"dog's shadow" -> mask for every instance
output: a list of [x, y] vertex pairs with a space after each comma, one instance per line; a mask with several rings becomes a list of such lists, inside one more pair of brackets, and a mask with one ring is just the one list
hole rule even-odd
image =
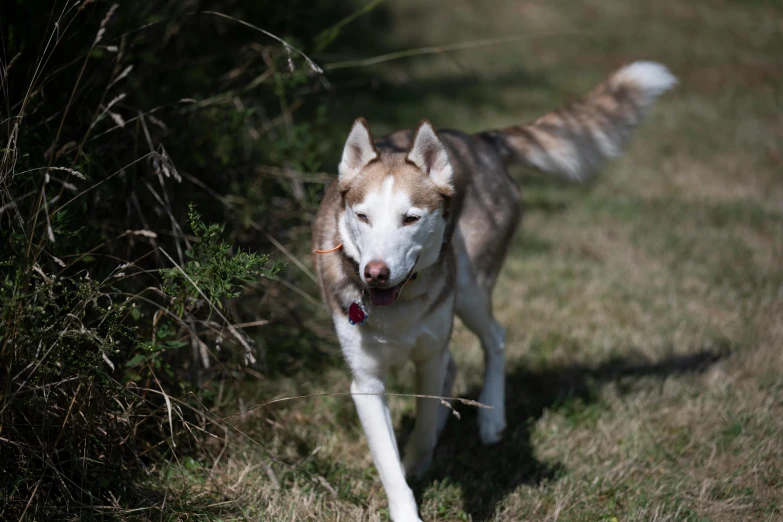
[[[565, 470], [562, 464], [555, 462], [542, 462], [535, 457], [531, 437], [535, 422], [549, 409], [563, 409], [574, 412], [587, 409], [596, 404], [601, 387], [614, 382], [620, 393], [627, 393], [639, 378], [650, 377], [661, 379], [677, 374], [702, 372], [729, 353], [727, 346], [686, 355], [673, 355], [659, 362], [639, 362], [630, 358], [614, 359], [593, 367], [576, 365], [533, 371], [520, 367], [512, 369], [507, 375], [506, 397], [507, 425], [503, 441], [486, 447], [479, 442], [476, 408], [459, 404], [455, 405], [462, 419], [451, 418], [436, 448], [432, 467], [423, 479], [411, 484], [420, 506], [425, 493], [436, 481], [460, 486], [465, 511], [475, 522], [493, 519], [498, 503], [519, 486], [525, 484], [534, 486], [549, 480], [556, 480]], [[413, 427], [413, 416], [405, 416], [400, 430], [405, 440]], [[476, 399], [480, 390], [472, 388], [463, 398]], [[405, 441], [401, 440], [401, 449]]]

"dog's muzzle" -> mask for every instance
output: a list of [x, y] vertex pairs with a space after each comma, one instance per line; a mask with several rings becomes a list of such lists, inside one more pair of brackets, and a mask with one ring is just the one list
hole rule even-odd
[[414, 280], [418, 276], [414, 272], [418, 259], [418, 257], [411, 270], [402, 282], [390, 288], [381, 288], [375, 287], [365, 288], [363, 293], [374, 306], [383, 307], [392, 305], [398, 298], [404, 286]]

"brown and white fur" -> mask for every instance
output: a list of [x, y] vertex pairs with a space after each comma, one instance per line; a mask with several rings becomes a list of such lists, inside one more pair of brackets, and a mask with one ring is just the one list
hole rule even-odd
[[[665, 66], [650, 62], [635, 62], [618, 70], [583, 99], [565, 109], [547, 114], [534, 123], [471, 135], [457, 131], [436, 131], [426, 120], [414, 131], [405, 129], [374, 142], [366, 122], [357, 118], [346, 141], [337, 181], [328, 188], [313, 227], [313, 248], [326, 251], [342, 243], [344, 248], [323, 254], [314, 253], [313, 260], [323, 296], [331, 311], [343, 352], [353, 376], [351, 391], [376, 466], [388, 497], [392, 521], [419, 521], [418, 509], [405, 477], [419, 475], [428, 469], [438, 437], [449, 415], [438, 399], [417, 398], [415, 427], [401, 460], [385, 395], [386, 373], [412, 359], [416, 367], [416, 394], [450, 397], [457, 369], [448, 348], [455, 312], [480, 340], [485, 356], [484, 386], [479, 400], [492, 408], [478, 410], [479, 437], [487, 445], [499, 440], [506, 425], [504, 406], [504, 330], [492, 315], [491, 294], [509, 244], [521, 217], [521, 193], [505, 169], [512, 161], [575, 179], [585, 179], [606, 159], [617, 155], [656, 98], [677, 83]], [[347, 313], [352, 302], [362, 302], [370, 316], [365, 324], [349, 324]]]

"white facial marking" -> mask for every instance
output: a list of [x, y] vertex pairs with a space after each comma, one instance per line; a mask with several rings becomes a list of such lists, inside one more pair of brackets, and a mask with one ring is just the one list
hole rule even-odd
[[[390, 268], [389, 288], [402, 282], [414, 268], [421, 269], [434, 263], [439, 255], [445, 223], [440, 215], [440, 211], [430, 212], [425, 209], [414, 207], [408, 193], [396, 186], [394, 176], [388, 175], [377, 190], [369, 192], [363, 201], [346, 210], [340, 222], [340, 230], [345, 246], [345, 252], [359, 263], [360, 274], [364, 274], [364, 269], [370, 261], [381, 260]], [[409, 216], [417, 216], [418, 220], [406, 224], [405, 219]], [[360, 219], [359, 215], [366, 216], [366, 221]]]

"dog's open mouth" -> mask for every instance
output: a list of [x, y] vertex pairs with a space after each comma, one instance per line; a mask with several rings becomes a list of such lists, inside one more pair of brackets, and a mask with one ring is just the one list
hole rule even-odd
[[403, 281], [393, 287], [387, 288], [370, 287], [365, 289], [365, 294], [373, 305], [380, 307], [390, 306], [397, 300], [403, 287], [408, 283], [416, 279], [417, 274], [413, 273], [418, 262], [418, 256], [416, 261], [408, 274]]
[[403, 282], [390, 288], [385, 289], [379, 288], [369, 288], [367, 292], [369, 299], [373, 305], [381, 307], [388, 306], [394, 303], [398, 298]]

